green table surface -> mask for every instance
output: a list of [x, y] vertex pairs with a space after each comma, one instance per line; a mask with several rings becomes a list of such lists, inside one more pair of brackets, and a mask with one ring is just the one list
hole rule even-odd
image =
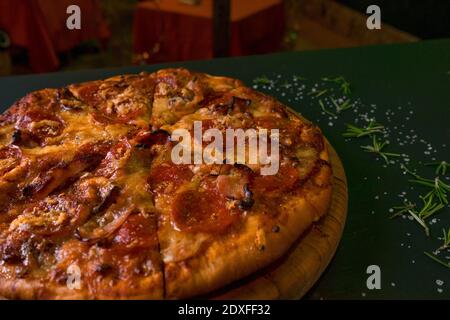
[[[450, 228], [450, 210], [449, 206], [436, 215], [434, 220], [430, 219], [431, 236], [427, 237], [420, 226], [406, 217], [390, 220], [389, 208], [402, 203], [404, 197], [415, 201], [426, 190], [408, 183], [408, 176], [403, 174], [398, 161], [387, 166], [373, 154], [365, 153], [359, 146], [370, 144], [370, 138], [347, 141], [342, 136], [346, 123], [364, 123], [362, 118], [369, 116], [384, 124], [389, 130], [389, 151], [409, 154], [411, 168], [417, 168], [422, 175], [434, 177], [434, 169], [420, 165], [434, 159], [450, 161], [450, 40], [437, 40], [411, 44], [378, 46], [344, 49], [283, 53], [268, 55], [123, 68], [0, 78], [0, 106], [3, 111], [16, 100], [33, 90], [49, 87], [59, 87], [72, 83], [103, 78], [118, 74], [152, 71], [165, 67], [185, 67], [202, 72], [239, 78], [249, 85], [255, 85], [254, 79], [265, 75], [273, 85], [256, 84], [257, 89], [274, 96], [319, 125], [342, 159], [347, 174], [349, 190], [349, 212], [343, 236], [335, 257], [323, 275], [306, 297], [310, 299], [425, 298], [450, 299], [450, 270], [426, 257], [422, 251], [432, 252], [441, 245], [442, 227]], [[331, 88], [333, 83], [325, 83], [320, 78], [343, 75], [351, 84], [352, 89], [351, 100], [355, 107], [341, 113], [336, 119], [321, 110], [318, 100], [323, 100], [328, 111], [333, 110], [326, 97], [331, 94], [339, 96], [338, 87], [320, 97], [308, 93], [317, 85], [317, 93], [323, 88]], [[369, 265], [378, 265], [381, 270], [381, 289], [369, 290], [366, 285], [367, 275], [366, 270]], [[450, 251], [439, 253], [441, 258], [450, 262]]]

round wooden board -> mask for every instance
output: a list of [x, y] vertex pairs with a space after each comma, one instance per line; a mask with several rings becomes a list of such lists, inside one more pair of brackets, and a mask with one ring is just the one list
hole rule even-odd
[[348, 193], [346, 175], [341, 161], [331, 144], [326, 141], [334, 176], [331, 203], [328, 213], [297, 240], [288, 252], [280, 259], [266, 268], [248, 277], [238, 281], [208, 296], [209, 299], [242, 299], [246, 300], [281, 299], [299, 299], [314, 285], [333, 257], [341, 237], [344, 227], [347, 213]]

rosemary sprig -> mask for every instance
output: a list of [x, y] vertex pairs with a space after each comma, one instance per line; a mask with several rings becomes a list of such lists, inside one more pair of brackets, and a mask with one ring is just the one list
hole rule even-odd
[[439, 177], [435, 177], [435, 179], [411, 180], [411, 182], [412, 182], [433, 188], [425, 197], [427, 197], [433, 195], [437, 197], [440, 201], [441, 203], [448, 204], [447, 192], [449, 192], [450, 190], [450, 185], [445, 184]]
[[432, 195], [430, 196], [421, 197], [421, 198], [423, 202], [423, 206], [421, 210], [418, 213], [419, 218], [423, 219], [424, 221], [443, 208], [445, 206], [441, 203], [437, 203], [432, 200], [434, 200], [434, 196]]
[[450, 263], [447, 262], [442, 260], [435, 255], [432, 254], [427, 252], [424, 252], [424, 254], [436, 262], [450, 269]]
[[450, 168], [450, 163], [447, 163], [446, 161], [443, 161], [439, 162], [435, 162], [427, 163], [424, 165], [429, 166], [436, 166], [436, 172], [435, 170], [436, 175], [445, 175], [447, 171], [448, 168]]
[[373, 121], [372, 121], [365, 127], [358, 127], [352, 124], [346, 124], [346, 130], [342, 135], [345, 137], [355, 137], [357, 138], [377, 133], [381, 133], [384, 129], [384, 126]]
[[324, 112], [332, 116], [336, 116], [335, 114], [328, 110], [326, 108], [322, 100], [320, 98], [318, 102], [323, 112]]
[[402, 164], [400, 166], [402, 170], [418, 179], [422, 179], [422, 177], [421, 177], [417, 174], [409, 169], [406, 165]]
[[429, 228], [424, 219], [420, 218], [415, 211], [411, 210], [408, 210], [408, 212], [414, 219], [415, 220], [424, 228], [425, 232], [425, 233], [428, 237], [430, 234]]
[[317, 91], [312, 91], [308, 93], [308, 95], [312, 95], [316, 98], [320, 97], [325, 94], [330, 90], [326, 89], [323, 89], [325, 90]]
[[408, 212], [424, 229], [427, 236], [430, 236], [430, 230], [426, 222], [426, 220], [444, 207], [443, 203], [438, 203], [434, 202], [434, 196], [430, 196], [428, 197], [421, 197], [423, 204], [423, 208], [418, 211], [414, 209], [409, 209]]
[[415, 204], [410, 202], [406, 202], [403, 206], [396, 206], [392, 208], [397, 211], [392, 215], [391, 214], [390, 219], [396, 218], [397, 217], [405, 213], [410, 212], [408, 211], [414, 209], [416, 205]]
[[443, 244], [437, 249], [440, 250], [444, 250], [450, 248], [450, 227], [447, 232], [444, 228], [443, 231]]
[[331, 98], [331, 100], [333, 104], [336, 108], [336, 111], [339, 113], [348, 109], [352, 108], [353, 106], [354, 105], [350, 103], [350, 99], [348, 99], [341, 104], [339, 105], [335, 99], [333, 98]]
[[387, 152], [382, 151], [384, 148], [388, 143], [388, 141], [380, 142], [377, 139], [375, 135], [372, 138], [372, 145], [362, 146], [360, 147], [363, 149], [367, 152], [376, 154], [385, 160], [386, 164], [389, 164], [389, 157], [398, 157], [402, 156], [400, 154]]
[[271, 85], [272, 83], [272, 81], [266, 76], [260, 76], [262, 77], [258, 77], [253, 80], [253, 83], [257, 85]]
[[409, 202], [402, 206], [398, 206], [393, 208], [399, 210], [395, 214], [390, 217], [395, 218], [399, 216], [404, 213], [407, 213], [411, 215], [415, 221], [419, 223], [424, 229], [427, 236], [431, 234], [428, 226], [426, 220], [444, 207], [443, 203], [438, 203], [434, 202], [434, 196], [430, 196], [428, 197], [421, 197], [423, 204], [422, 208], [419, 211], [415, 209], [416, 205]]
[[433, 196], [437, 197], [441, 203], [448, 204], [448, 200], [447, 195], [450, 191], [450, 186], [442, 181], [439, 176], [438, 176], [433, 179], [424, 178], [408, 169], [405, 165], [402, 164], [401, 167], [406, 172], [416, 178], [408, 181], [428, 187], [433, 189], [423, 198], [427, 198]]
[[342, 76], [338, 76], [340, 77], [331, 78], [325, 77], [321, 79], [324, 81], [329, 82], [333, 82], [339, 85], [341, 90], [343, 94], [347, 96], [351, 94], [351, 88], [350, 83]]

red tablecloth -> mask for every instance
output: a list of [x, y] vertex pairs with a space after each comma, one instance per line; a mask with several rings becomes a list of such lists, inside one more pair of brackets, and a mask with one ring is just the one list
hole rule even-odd
[[[138, 54], [149, 53], [148, 62], [177, 61], [211, 58], [213, 53], [212, 24], [212, 0], [202, 0], [201, 5], [193, 6], [182, 4], [177, 0], [160, 0], [158, 6], [153, 2], [142, 2], [137, 5], [134, 22], [134, 52]], [[272, 52], [278, 50], [282, 39], [284, 30], [284, 8], [281, 0], [263, 0], [253, 1], [231, 0], [231, 35], [230, 54], [234, 56]]]
[[[110, 33], [102, 17], [98, 0], [60, 0], [56, 1], [42, 0], [0, 0], [0, 28], [9, 33], [13, 45], [27, 48], [31, 68], [36, 72], [45, 72], [52, 71], [58, 68], [59, 64], [57, 53], [69, 50], [81, 42], [86, 40], [97, 39], [105, 41], [109, 38]], [[68, 30], [66, 26], [66, 20], [68, 16], [66, 12], [68, 6], [73, 4], [80, 6], [81, 10], [81, 30]]]

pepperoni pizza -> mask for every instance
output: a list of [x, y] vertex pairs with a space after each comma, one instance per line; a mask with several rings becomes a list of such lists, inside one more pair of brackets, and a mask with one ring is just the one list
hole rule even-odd
[[[282, 256], [297, 238], [326, 213], [330, 202], [332, 173], [323, 136], [317, 127], [289, 111], [285, 106], [273, 98], [246, 87], [238, 80], [192, 72], [185, 69], [166, 69], [147, 74], [119, 76], [104, 80], [71, 85], [61, 89], [47, 89], [31, 93], [14, 104], [0, 118], [0, 297], [27, 299], [168, 299], [193, 297], [211, 292], [260, 269]], [[230, 128], [279, 129], [279, 169], [275, 175], [261, 175], [261, 164], [232, 163], [194, 164], [175, 164], [171, 156], [175, 143], [170, 135], [177, 129], [193, 130], [194, 121], [202, 121], [203, 129], [216, 128], [223, 132]]]

